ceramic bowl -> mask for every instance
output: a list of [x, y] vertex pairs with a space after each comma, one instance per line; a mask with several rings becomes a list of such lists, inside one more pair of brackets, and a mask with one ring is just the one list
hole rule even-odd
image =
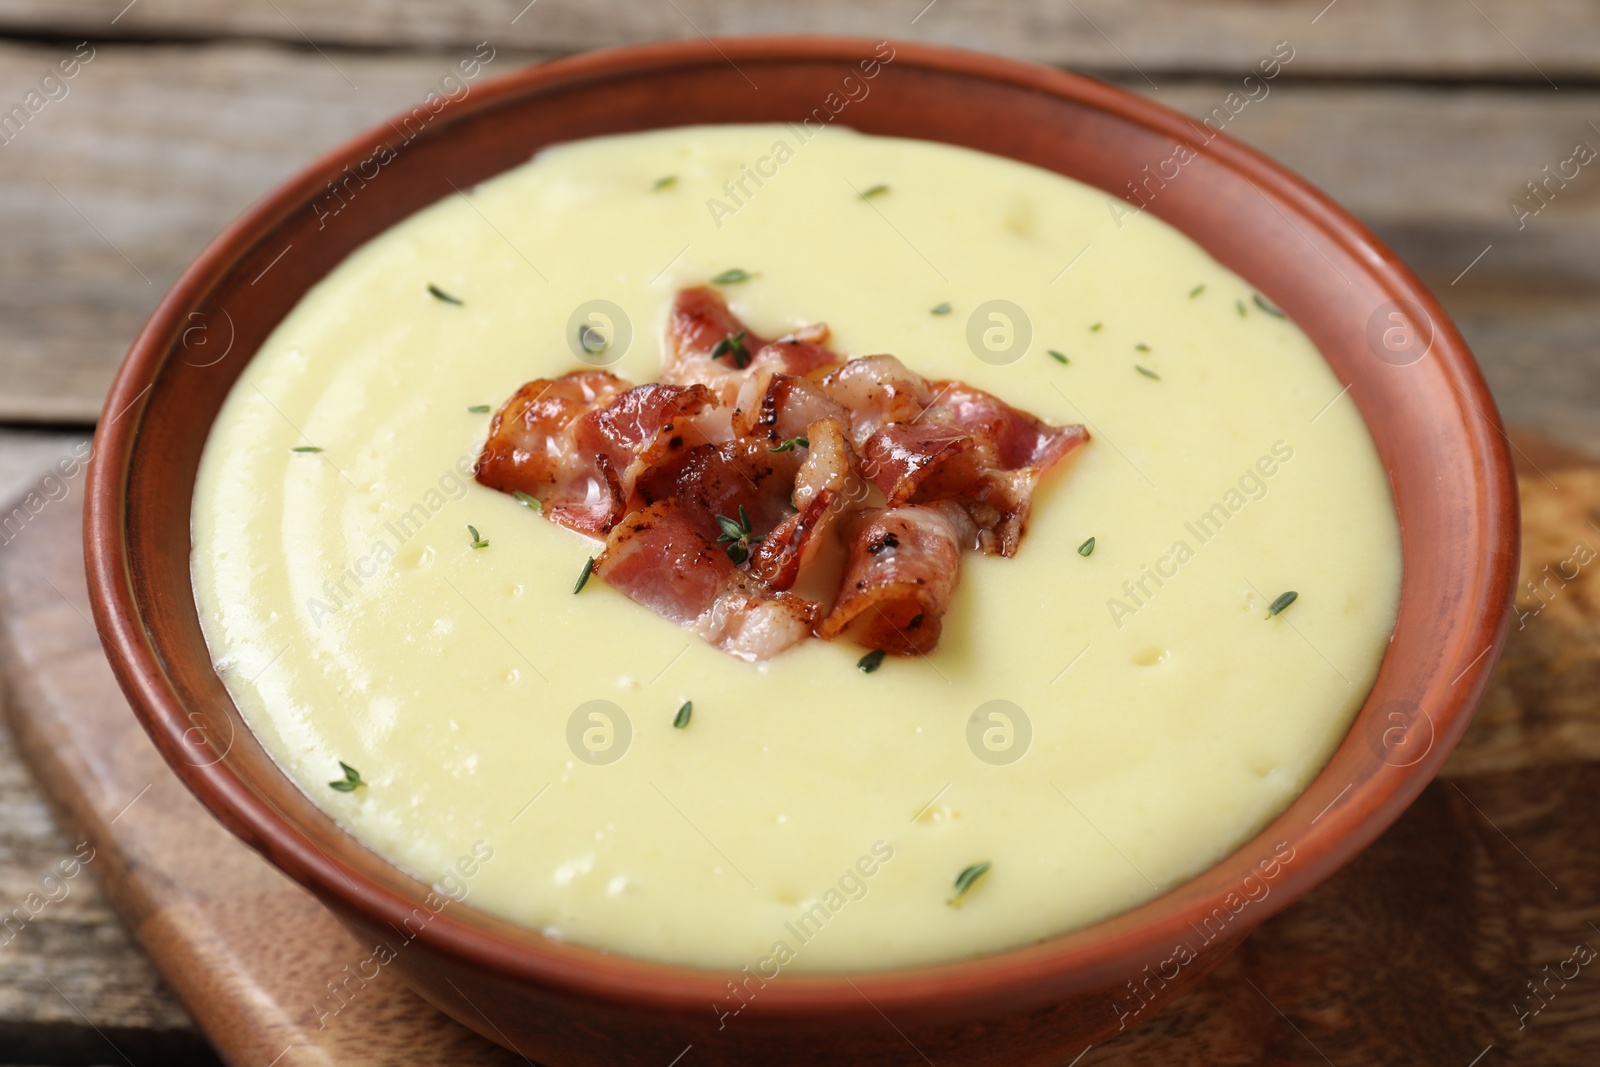
[[[392, 964], [422, 996], [467, 1026], [549, 1067], [631, 1064], [665, 1067], [692, 1045], [695, 1065], [857, 1063], [1061, 1064], [1189, 988], [1255, 926], [1319, 883], [1387, 828], [1432, 777], [1466, 727], [1504, 639], [1518, 553], [1516, 488], [1495, 406], [1463, 340], [1416, 278], [1358, 222], [1305, 182], [1247, 147], [1156, 104], [1083, 77], [987, 55], [909, 44], [820, 37], [679, 42], [588, 54], [544, 64], [421, 106], [324, 157], [246, 212], [185, 272], [133, 344], [108, 397], [90, 477], [85, 536], [94, 612], [122, 688], [166, 759], [217, 819], [322, 900], [367, 945], [404, 939]], [[750, 991], [748, 1008], [722, 1017], [730, 975], [633, 959], [549, 940], [462, 903], [419, 922], [430, 889], [347, 836], [291, 783], [247, 730], [209, 659], [190, 583], [189, 511], [200, 451], [225, 395], [263, 340], [309, 288], [361, 244], [420, 208], [524, 162], [544, 145], [602, 134], [702, 123], [806, 121], [964, 145], [1056, 171], [1131, 201], [1134, 189], [1159, 190], [1146, 208], [1188, 235], [1293, 317], [1321, 351], [1370, 426], [1400, 514], [1404, 568], [1398, 623], [1375, 685], [1346, 738], [1307, 790], [1253, 839], [1194, 880], [1112, 919], [1022, 948], [942, 965], [839, 976], [785, 976]], [[331, 182], [351, 192], [329, 218]], [[1240, 907], [1264, 877], [1271, 892]], [[1180, 145], [1194, 158], [1171, 163]]]

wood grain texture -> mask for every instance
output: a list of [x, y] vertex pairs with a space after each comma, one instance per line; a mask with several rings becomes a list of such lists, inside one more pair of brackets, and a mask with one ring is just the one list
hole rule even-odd
[[[340, 56], [338, 69], [316, 57], [271, 47], [100, 49], [72, 81], [66, 98], [48, 104], [0, 149], [0, 227], [8, 234], [6, 255], [0, 264], [0, 419], [85, 422], [96, 417], [111, 372], [155, 304], [188, 262], [242, 209], [314, 157], [423, 96], [455, 61], [447, 57]], [[0, 101], [20, 100], [52, 64], [74, 54], [72, 47], [0, 45]]]
[[[96, 417], [109, 376], [149, 311], [184, 266], [244, 207], [323, 151], [421, 98], [466, 51], [424, 54], [295, 51], [273, 46], [230, 43], [187, 47], [99, 45], [61, 100], [49, 103], [0, 149], [0, 220], [8, 239], [0, 280], [0, 421], [87, 422]], [[1509, 203], [1544, 166], [1566, 160], [1576, 139], [1600, 140], [1587, 122], [1600, 119], [1600, 91], [1444, 90], [1424, 87], [1297, 85], [1282, 80], [1228, 122], [1227, 130], [1299, 170], [1354, 211], [1422, 273], [1460, 322], [1511, 416], [1600, 450], [1600, 290], [1600, 170], [1589, 166], [1519, 230]], [[0, 44], [0, 107], [23, 98], [49, 66], [74, 52], [63, 45]], [[1196, 116], [1224, 104], [1234, 81], [1164, 81], [1156, 98]], [[501, 50], [485, 70], [492, 76], [531, 60], [530, 54]], [[1450, 282], [1492, 243], [1493, 247], [1455, 287]]]
[[[90, 873], [94, 860], [82, 866], [84, 838], [67, 836], [57, 825], [15, 746], [10, 730], [0, 720], [0, 1055], [4, 1062], [114, 1062], [120, 1049], [141, 1061], [215, 1063], [206, 1044], [146, 954], [123, 929], [102, 886]], [[0, 431], [0, 501], [20, 500], [42, 471], [84, 444], [81, 434]], [[21, 548], [19, 521], [8, 506], [0, 515], [0, 567]], [[41, 486], [50, 497], [81, 489], [82, 476]]]
[[421, 0], [356, 0], [335, 4], [290, 0], [258, 5], [208, 0], [7, 0], [0, 4], [0, 30], [73, 32], [99, 39], [145, 36], [163, 38], [255, 37], [343, 46], [457, 46], [487, 39], [504, 46], [565, 51], [701, 35], [824, 33], [896, 38], [962, 46], [1087, 69], [1157, 75], [1172, 71], [1245, 72], [1274, 41], [1287, 39], [1306, 46], [1306, 73], [1508, 78], [1533, 82], [1591, 76], [1600, 68], [1600, 23], [1584, 0], [1553, 0], [1534, 6], [1510, 0], [1333, 0], [1079, 0], [1070, 4], [1041, 0], [825, 0], [803, 5], [682, 0], [642, 3], [619, 0], [489, 0], [452, 4]]
[[1600, 717], [1594, 713], [1600, 698], [1600, 468], [1561, 469], [1558, 461], [1523, 448], [1527, 472], [1520, 480], [1524, 541], [1512, 638], [1469, 738], [1453, 753], [1444, 774], [1466, 776], [1575, 761], [1600, 761]]
[[[1080, 1065], [1468, 1063], [1492, 1044], [1495, 1064], [1588, 1065], [1600, 1030], [1600, 974], [1586, 967], [1564, 982], [1559, 971], [1580, 943], [1600, 948], [1600, 823], [1600, 687], [1594, 684], [1600, 628], [1600, 559], [1512, 637], [1488, 704], [1441, 776], [1385, 836], [1321, 887], [1262, 927], [1210, 977], [1164, 1012], [1083, 1056]], [[43, 510], [0, 559], [0, 667], [17, 733], [67, 825], [101, 850], [90, 868], [225, 1058], [232, 1064], [370, 1064], [444, 1062], [468, 1066], [519, 1062], [426, 1008], [387, 974], [348, 986], [347, 1003], [318, 1029], [318, 1013], [335, 1004], [328, 991], [370, 954], [299, 890], [218, 827], [162, 764], [115, 688], [86, 613], [77, 540], [78, 499], [72, 496]], [[1600, 467], [1575, 466], [1572, 452], [1519, 437], [1528, 466], [1523, 482], [1527, 576], [1540, 572], [1547, 558], [1566, 559], [1574, 536], [1600, 548]], [[1062, 1049], [1063, 1066], [1084, 1050]]]

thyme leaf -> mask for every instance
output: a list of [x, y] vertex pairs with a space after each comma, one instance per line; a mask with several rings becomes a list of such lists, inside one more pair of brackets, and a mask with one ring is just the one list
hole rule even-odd
[[991, 868], [990, 860], [971, 865], [962, 870], [955, 880], [954, 884], [955, 894], [946, 902], [952, 907], [960, 908], [964, 898], [978, 880], [982, 878]]
[[1281, 310], [1267, 301], [1258, 293], [1253, 295], [1253, 302], [1264, 312], [1274, 317], [1281, 318], [1287, 318], [1286, 313]]
[[583, 351], [592, 355], [597, 355], [604, 352], [609, 346], [609, 342], [603, 333], [587, 322], [580, 325], [577, 332], [577, 339]]
[[711, 351], [710, 358], [714, 360], [726, 355], [731, 355], [736, 368], [742, 369], [747, 366], [751, 358], [747, 347], [744, 342], [747, 331], [742, 330], [717, 342]]
[[738, 509], [739, 516], [738, 520], [719, 514], [715, 515], [715, 519], [722, 531], [718, 539], [718, 543], [727, 543], [726, 553], [729, 559], [736, 564], [742, 564], [748, 559], [750, 547], [762, 541], [764, 537], [754, 535], [749, 517], [745, 506], [741, 504]]
[[332, 781], [327, 784], [336, 791], [347, 793], [353, 792], [358, 788], [366, 784], [357, 770], [340, 760], [339, 765], [344, 775], [342, 779]]

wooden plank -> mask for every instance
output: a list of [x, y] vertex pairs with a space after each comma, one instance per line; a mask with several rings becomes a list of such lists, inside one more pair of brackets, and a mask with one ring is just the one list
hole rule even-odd
[[[185, 47], [100, 45], [61, 101], [49, 103], [0, 153], [0, 220], [8, 237], [0, 278], [0, 420], [90, 421], [112, 370], [143, 319], [179, 271], [232, 216], [315, 155], [421, 97], [465, 51], [422, 54], [294, 51], [252, 43]], [[1298, 85], [1282, 81], [1230, 119], [1225, 129], [1293, 166], [1349, 207], [1402, 253], [1449, 302], [1515, 416], [1600, 448], [1600, 382], [1592, 339], [1600, 332], [1600, 165], [1590, 165], [1520, 230], [1508, 204], [1544, 166], [1565, 161], [1579, 138], [1600, 147], [1600, 91], [1452, 90], [1413, 86]], [[72, 53], [72, 46], [0, 44], [0, 102], [20, 99], [51, 64]], [[1198, 117], [1225, 105], [1235, 82], [1190, 80], [1165, 83], [1156, 97]], [[529, 58], [499, 51], [486, 72], [498, 75]]]
[[[1061, 1061], [1095, 1065], [1262, 1063], [1300, 1065], [1470, 1063], [1492, 1044], [1498, 1064], [1590, 1063], [1600, 1018], [1600, 984], [1574, 977], [1530, 993], [1583, 943], [1600, 946], [1592, 901], [1600, 897], [1600, 821], [1600, 685], [1600, 569], [1587, 564], [1567, 586], [1522, 606], [1539, 612], [1513, 633], [1487, 705], [1437, 780], [1389, 832], [1333, 878], [1263, 926], [1193, 992], [1078, 1060], [1079, 1049], [1062, 1049]], [[450, 1063], [466, 1067], [520, 1062], [432, 1012], [386, 973], [357, 989], [346, 1007], [319, 1029], [315, 1005], [325, 983], [367, 956], [315, 903], [213, 822], [164, 766], [119, 695], [86, 617], [77, 537], [78, 497], [44, 509], [11, 551], [0, 551], [0, 675], [15, 698], [9, 710], [30, 760], [69, 824], [101, 850], [86, 876], [105, 880], [114, 901], [231, 1064], [307, 1064]], [[1600, 509], [1600, 469], [1544, 444], [1528, 441], [1552, 482], [1532, 470], [1523, 479], [1527, 575], [1535, 575], [1577, 538], [1600, 547], [1591, 515]]]
[[[80, 433], [0, 429], [0, 501], [10, 501], [39, 479], [42, 472], [86, 444], [87, 436]], [[0, 528], [0, 548], [4, 548], [5, 532]]]
[[1557, 293], [1523, 289], [1488, 290], [1468, 288], [1464, 281], [1459, 289], [1433, 285], [1475, 352], [1506, 421], [1537, 428], [1546, 435], [1600, 454], [1600, 296], [1570, 297]]
[[[0, 717], [0, 1047], [7, 1062], [117, 1062], [119, 1051], [137, 1059], [178, 1064], [216, 1063], [208, 1047], [151, 962], [120, 924], [102, 887], [91, 874], [97, 856], [81, 836], [65, 834], [58, 826], [16, 749], [11, 732]], [[0, 431], [0, 500], [13, 501], [61, 458], [81, 453], [82, 434]], [[42, 507], [57, 507], [63, 497], [81, 490], [82, 477], [60, 478], [59, 474], [36, 499]], [[16, 523], [0, 531], [0, 566], [22, 550]]]
[[[0, 420], [92, 421], [116, 363], [159, 298], [202, 247], [243, 208], [322, 152], [422, 97], [456, 60], [449, 57], [340, 55], [337, 68], [317, 56], [263, 46], [200, 48], [100, 48], [70, 83], [67, 97], [47, 104], [0, 153], [0, 226], [9, 236], [0, 276], [0, 357], [7, 369], [0, 384]], [[0, 100], [19, 100], [53, 64], [73, 55], [72, 47], [0, 45]]]
[[1002, 4], [979, 0], [824, 0], [799, 6], [770, 0], [732, 4], [711, 0], [640, 4], [619, 0], [495, 0], [449, 5], [426, 0], [364, 0], [335, 4], [304, 0], [249, 5], [217, 0], [7, 0], [0, 4], [0, 30], [16, 33], [76, 34], [100, 40], [143, 36], [186, 39], [245, 36], [343, 46], [463, 46], [487, 39], [500, 47], [571, 51], [629, 43], [696, 36], [823, 32], [929, 41], [1113, 73], [1202, 72], [1241, 76], [1280, 39], [1304, 49], [1296, 74], [1506, 78], [1537, 82], [1592, 77], [1600, 70], [1600, 19], [1584, 0], [1551, 0], [1534, 6], [1511, 0], [1342, 0], [1295, 0], [1275, 4], [1258, 0], [1079, 0], [1070, 4], [1041, 0]]

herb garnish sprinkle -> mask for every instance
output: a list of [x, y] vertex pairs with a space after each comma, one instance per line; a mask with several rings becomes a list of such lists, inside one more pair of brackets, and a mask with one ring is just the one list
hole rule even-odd
[[592, 355], [597, 355], [604, 352], [609, 346], [609, 342], [603, 333], [587, 322], [580, 325], [577, 332], [577, 339], [583, 351]]
[[955, 894], [946, 902], [949, 906], [957, 908], [961, 907], [963, 899], [972, 888], [974, 884], [988, 872], [991, 866], [989, 860], [966, 867], [957, 877], [954, 882]]
[[729, 559], [736, 564], [742, 564], [748, 559], [750, 546], [762, 541], [764, 537], [753, 534], [751, 524], [745, 507], [742, 503], [738, 508], [739, 516], [737, 520], [718, 514], [714, 516], [722, 531], [718, 539], [718, 543], [727, 543], [726, 553]]
[[740, 369], [746, 367], [750, 359], [750, 354], [744, 342], [746, 331], [742, 330], [734, 334], [724, 338], [716, 343], [711, 352], [710, 358], [717, 359], [725, 355], [731, 355], [735, 366]]
[[428, 292], [440, 301], [457, 306], [463, 305], [463, 300], [445, 292], [431, 282], [427, 287]]
[[808, 437], [799, 436], [788, 439], [775, 446], [769, 447], [769, 452], [774, 453], [781, 453], [791, 451], [797, 448], [810, 448]]
[[320, 453], [323, 451], [320, 447], [306, 445], [308, 446], [295, 446], [290, 450], [295, 453], [309, 454]]
[[474, 549], [481, 549], [489, 546], [489, 542], [481, 536], [475, 526], [468, 525], [467, 529], [471, 538], [470, 546]]
[[486, 404], [470, 405], [466, 410], [470, 413], [478, 414], [489, 413], [492, 409], [490, 405]]
[[1048, 349], [1048, 354], [1057, 361], [1064, 365], [1070, 362], [1068, 357], [1060, 351], [1053, 349]]
[[1135, 365], [1135, 369], [1141, 374], [1155, 380], [1160, 380], [1160, 376], [1155, 372], [1140, 365]]
[[1087, 557], [1091, 555], [1094, 550], [1096, 543], [1096, 537], [1091, 536], [1078, 547], [1077, 551], [1080, 556]]
[[678, 710], [672, 724], [675, 729], [684, 729], [689, 725], [693, 710], [693, 705], [692, 701], [685, 701]]
[[336, 791], [347, 793], [353, 792], [358, 788], [366, 784], [357, 770], [340, 760], [339, 765], [345, 775], [342, 779], [329, 782], [329, 786]]
[[952, 306], [947, 302], [943, 302], [931, 309], [931, 313], [935, 315], [944, 315], [949, 314], [952, 310]]
[[741, 283], [758, 276], [741, 268], [732, 268], [715, 275], [710, 279], [713, 284], [722, 285], [728, 285]]
[[573, 590], [574, 595], [578, 594], [584, 587], [593, 571], [595, 563], [595, 557], [589, 557], [586, 561], [581, 571]]
[[512, 494], [513, 498], [518, 502], [538, 512], [542, 512], [542, 504], [540, 500], [532, 495], [520, 490], [514, 490]]
[[890, 190], [888, 184], [877, 184], [867, 189], [859, 194], [860, 199], [867, 200], [888, 193]]
[[879, 649], [868, 652], [858, 660], [857, 667], [861, 672], [869, 674], [875, 672], [881, 665], [886, 655], [886, 650]]
[[1278, 596], [1268, 608], [1268, 618], [1278, 615], [1286, 609], [1297, 600], [1299, 594], [1295, 591], [1286, 591]]
[[652, 191], [658, 191], [673, 187], [677, 182], [677, 176], [675, 175], [665, 175], [655, 180], [652, 186]]
[[1286, 313], [1281, 310], [1267, 301], [1258, 293], [1253, 295], [1253, 302], [1264, 312], [1274, 317], [1281, 318], [1287, 318]]
[[1199, 296], [1205, 290], [1205, 285], [1202, 283], [1193, 288], [1189, 293], [1188, 296], [1192, 299]]

